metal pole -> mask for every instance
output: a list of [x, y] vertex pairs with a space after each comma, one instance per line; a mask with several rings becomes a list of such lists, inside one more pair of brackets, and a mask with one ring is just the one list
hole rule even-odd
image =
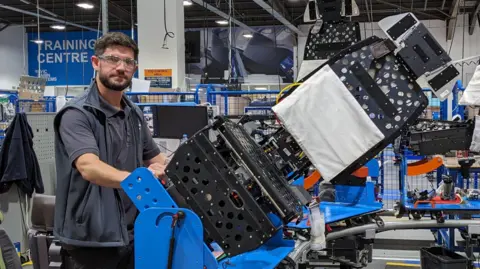
[[134, 22], [135, 24], [133, 17], [133, 0], [130, 0], [131, 10], [131, 38], [134, 39]]
[[[39, 8], [39, 0], [37, 0], [37, 5], [36, 3], [37, 11], [37, 38], [39, 42], [40, 40], [40, 25]], [[41, 60], [40, 62], [38, 55], [39, 57], [41, 49], [41, 45], [40, 43], [36, 46], [38, 46], [38, 54], [37, 58], [38, 64], [38, 78], [42, 77], [41, 76]]]
[[[217, 8], [212, 6], [212, 5], [205, 3], [207, 1], [201, 0], [193, 0], [191, 1], [203, 7], [220, 16], [227, 20], [231, 20], [230, 19], [229, 15], [225, 13]], [[257, 31], [252, 28], [241, 22], [236, 19], [232, 18], [232, 22], [246, 30], [250, 31], [252, 33], [256, 33]]]
[[232, 72], [233, 68], [232, 63], [232, 0], [229, 0], [229, 46], [228, 44], [229, 50], [229, 63], [228, 80], [229, 84], [232, 80]]
[[[473, 226], [477, 226], [479, 224], [478, 220], [448, 220], [444, 223], [439, 223], [435, 220], [422, 220], [418, 221], [409, 221], [389, 222], [385, 222], [383, 227], [380, 227], [376, 224], [370, 224], [349, 228], [336, 232], [329, 233], [326, 237], [326, 242], [349, 236], [356, 235], [362, 235], [368, 230], [373, 230], [377, 233], [393, 230], [417, 230], [422, 229], [429, 230], [434, 229], [457, 228]], [[299, 261], [306, 252], [310, 251], [310, 241], [304, 241], [299, 243], [289, 255], [294, 261]]]
[[92, 31], [97, 32], [98, 32], [98, 30], [94, 28], [92, 28], [74, 23], [66, 21], [43, 15], [32, 12], [27, 11], [9, 6], [2, 4], [0, 4], [0, 8], [2, 8], [21, 13], [35, 17], [44, 19], [56, 22], [63, 24], [72, 26]]
[[306, 34], [304, 33], [295, 26], [287, 19], [281, 14], [266, 2], [263, 0], [252, 0], [256, 3], [269, 13], [273, 15], [274, 19], [275, 18], [282, 23], [291, 30], [300, 36], [305, 36]]
[[108, 33], [109, 29], [108, 20], [108, 0], [102, 0], [101, 5], [102, 3], [102, 28], [103, 34], [104, 34]]

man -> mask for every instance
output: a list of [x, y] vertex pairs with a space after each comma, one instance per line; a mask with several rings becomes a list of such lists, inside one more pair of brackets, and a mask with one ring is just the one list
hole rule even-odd
[[101, 37], [95, 44], [95, 54], [91, 59], [96, 76], [89, 88], [83, 95], [74, 99], [58, 112], [54, 122], [57, 181], [54, 235], [61, 241], [75, 269], [99, 269], [134, 268], [133, 245], [133, 225], [138, 211], [119, 185], [136, 167], [147, 166], [157, 178], [163, 177], [166, 159], [154, 142], [143, 117], [142, 111], [122, 93], [131, 83], [132, 78], [137, 69], [138, 48], [134, 41], [125, 34], [112, 32]]

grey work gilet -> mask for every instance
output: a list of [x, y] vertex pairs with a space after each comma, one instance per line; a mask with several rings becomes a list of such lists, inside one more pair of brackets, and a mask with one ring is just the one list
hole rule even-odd
[[[78, 170], [74, 168], [67, 154], [58, 132], [61, 117], [67, 109], [77, 109], [85, 114], [91, 125], [98, 145], [101, 161], [113, 166], [115, 162], [112, 152], [108, 124], [108, 119], [100, 107], [98, 90], [94, 80], [88, 90], [81, 96], [76, 98], [68, 103], [57, 114], [54, 121], [55, 137], [55, 146], [57, 177], [54, 231], [54, 235], [64, 244], [83, 247], [116, 247], [128, 245], [129, 241], [127, 228], [124, 222], [125, 212], [118, 190], [99, 186], [83, 179]], [[143, 140], [141, 129], [145, 123], [142, 112], [138, 107], [125, 97], [126, 104], [131, 107], [135, 116], [129, 117], [132, 121], [132, 126], [139, 126], [132, 129], [136, 147], [138, 167], [142, 166], [143, 158]]]

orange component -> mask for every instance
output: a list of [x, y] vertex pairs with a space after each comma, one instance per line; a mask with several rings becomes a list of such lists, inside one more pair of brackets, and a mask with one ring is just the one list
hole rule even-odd
[[441, 197], [437, 196], [431, 200], [437, 204], [460, 204], [464, 201], [463, 200], [460, 195], [456, 194], [455, 195], [455, 199], [453, 200], [442, 200]]
[[436, 204], [460, 204], [464, 201], [463, 200], [460, 195], [456, 194], [454, 200], [442, 200], [442, 199], [439, 195], [431, 199], [433, 200], [417, 201], [415, 202], [414, 207], [415, 208], [417, 208], [419, 204], [431, 204], [431, 207], [434, 208]]
[[431, 200], [426, 200], [422, 201], [416, 201], [414, 205], [414, 208], [417, 208], [419, 204], [431, 204], [431, 207], [434, 208], [435, 208], [435, 201]]
[[360, 168], [353, 173], [351, 174], [353, 175], [360, 178], [364, 178], [368, 177], [368, 173], [369, 173], [368, 167], [364, 166]]
[[308, 189], [312, 188], [315, 184], [316, 183], [320, 180], [321, 176], [321, 174], [317, 171], [319, 170], [315, 170], [311, 175], [304, 179], [304, 189], [308, 190]]
[[[316, 183], [320, 180], [321, 176], [321, 174], [317, 171], [319, 170], [315, 170], [311, 175], [304, 179], [304, 189], [308, 190], [308, 189], [312, 188], [315, 184]], [[368, 167], [364, 166], [357, 170], [353, 173], [351, 174], [353, 175], [360, 178], [364, 178], [368, 177]]]
[[429, 172], [431, 172], [443, 165], [443, 159], [440, 157], [433, 157], [432, 159], [428, 160], [429, 159], [424, 159], [420, 161], [413, 163], [408, 164], [407, 169], [407, 175], [409, 176], [413, 176], [425, 174]]

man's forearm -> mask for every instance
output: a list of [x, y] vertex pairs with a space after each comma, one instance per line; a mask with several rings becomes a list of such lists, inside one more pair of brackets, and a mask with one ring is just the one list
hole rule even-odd
[[100, 186], [114, 188], [121, 188], [120, 184], [125, 178], [129, 176], [130, 173], [125, 171], [121, 171], [99, 160], [97, 160], [84, 165], [79, 169], [84, 179], [89, 181]]
[[167, 156], [163, 153], [161, 153], [159, 154], [153, 158], [144, 162], [147, 167], [151, 165], [152, 164], [157, 163], [162, 165], [166, 165], [168, 164], [168, 160]]

